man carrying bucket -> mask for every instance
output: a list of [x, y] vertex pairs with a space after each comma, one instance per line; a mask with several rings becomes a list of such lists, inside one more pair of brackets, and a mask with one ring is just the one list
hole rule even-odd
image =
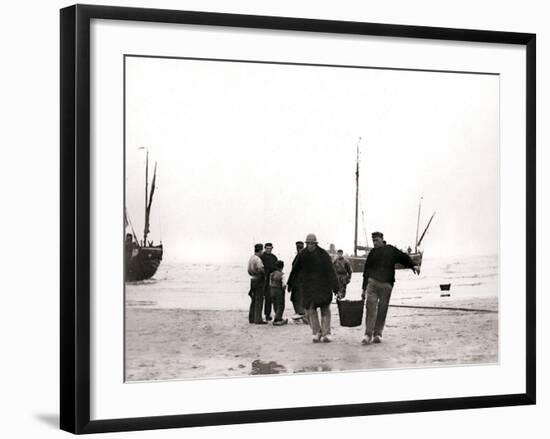
[[410, 256], [404, 253], [395, 247], [385, 243], [382, 232], [374, 232], [372, 235], [374, 248], [370, 251], [366, 260], [363, 276], [362, 295], [364, 300], [366, 295], [366, 304], [365, 335], [361, 344], [381, 343], [382, 339], [382, 334], [384, 327], [391, 294], [395, 280], [395, 264], [399, 263], [408, 268], [412, 269], [417, 276], [420, 272], [420, 268], [414, 264]]

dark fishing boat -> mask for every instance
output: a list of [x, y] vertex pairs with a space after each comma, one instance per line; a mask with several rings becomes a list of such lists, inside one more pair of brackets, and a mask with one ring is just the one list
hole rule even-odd
[[[355, 208], [355, 220], [354, 243], [353, 247], [354, 251], [353, 255], [348, 255], [347, 258], [350, 263], [353, 272], [363, 272], [366, 259], [369, 253], [373, 248], [367, 245], [358, 245], [358, 237], [359, 189], [359, 173], [360, 169], [359, 164], [359, 144], [361, 140], [360, 137], [357, 145], [356, 164], [356, 173], [355, 171], [356, 181]], [[420, 249], [420, 246], [423, 240], [435, 214], [435, 211], [432, 215], [420, 237], [418, 236], [419, 228], [421, 205], [421, 201], [419, 205], [417, 224], [416, 237], [414, 251], [409, 247], [406, 252], [407, 252], [415, 264], [420, 267], [422, 263], [423, 253]], [[400, 264], [396, 264], [396, 269], [404, 269], [405, 267]], [[358, 254], [358, 251], [362, 251], [364, 254]]]
[[148, 150], [146, 156], [145, 183], [145, 216], [143, 240], [139, 241], [132, 226], [129, 218], [125, 209], [125, 221], [126, 227], [130, 227], [132, 233], [127, 233], [125, 245], [125, 281], [139, 281], [151, 278], [156, 272], [162, 260], [163, 252], [163, 246], [162, 242], [156, 245], [153, 241], [148, 241], [148, 236], [150, 232], [150, 215], [154, 192], [155, 192], [157, 163], [155, 163], [154, 171], [150, 193], [148, 187]]

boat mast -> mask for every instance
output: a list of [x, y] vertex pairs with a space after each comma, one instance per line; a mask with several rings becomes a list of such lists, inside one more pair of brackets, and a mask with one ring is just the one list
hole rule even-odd
[[147, 246], [146, 239], [147, 241], [148, 227], [148, 214], [147, 210], [148, 200], [148, 149], [146, 149], [146, 158], [145, 179], [145, 212], [144, 231], [143, 246]]
[[421, 210], [421, 204], [423, 197], [421, 197], [419, 203], [418, 211], [417, 224], [416, 230], [415, 247], [415, 253], [419, 252], [418, 251], [418, 247], [419, 243], [418, 240], [419, 226]]
[[355, 207], [355, 222], [354, 245], [354, 256], [357, 256], [357, 250], [358, 228], [358, 204], [359, 182], [359, 145], [361, 140], [360, 136], [357, 143], [356, 152], [356, 184]]
[[430, 218], [430, 219], [427, 224], [427, 225], [422, 234], [419, 240], [418, 241], [418, 245], [420, 245], [427, 232], [434, 217], [436, 213], [435, 211]]

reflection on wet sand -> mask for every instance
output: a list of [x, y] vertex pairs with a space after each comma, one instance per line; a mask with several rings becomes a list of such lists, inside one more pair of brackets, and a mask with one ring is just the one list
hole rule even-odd
[[285, 366], [279, 364], [274, 361], [264, 362], [260, 360], [255, 360], [252, 362], [250, 375], [276, 374], [288, 372]]

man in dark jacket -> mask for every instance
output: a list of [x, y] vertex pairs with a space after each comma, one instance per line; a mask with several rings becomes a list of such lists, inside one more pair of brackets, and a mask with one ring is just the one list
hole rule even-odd
[[270, 289], [269, 280], [271, 273], [276, 270], [277, 258], [272, 252], [273, 247], [273, 243], [265, 243], [264, 247], [264, 251], [261, 256], [262, 261], [264, 266], [265, 277], [264, 294], [264, 312], [266, 321], [271, 321], [272, 319], [271, 315], [272, 309], [272, 305]]
[[392, 290], [395, 282], [395, 264], [399, 263], [408, 268], [412, 269], [415, 274], [421, 273], [419, 267], [415, 265], [410, 256], [391, 245], [385, 244], [382, 232], [374, 232], [372, 235], [374, 248], [370, 251], [366, 260], [363, 276], [363, 283], [362, 287], [363, 291], [362, 297], [366, 299], [366, 307], [365, 336], [362, 341], [363, 344], [378, 343], [382, 342], [382, 334], [385, 324], [386, 317]]
[[[309, 234], [306, 239], [306, 249], [299, 253], [289, 277], [289, 284], [293, 286], [297, 279], [302, 298], [302, 303], [305, 309], [313, 335], [313, 342], [329, 342], [331, 312], [330, 307], [333, 293], [338, 293], [339, 284], [330, 256], [326, 251], [318, 246], [317, 237], [313, 234]], [[320, 324], [317, 308], [321, 310], [321, 322]]]
[[[308, 323], [306, 318], [304, 321], [305, 315], [305, 310], [302, 304], [302, 300], [300, 291], [299, 287], [299, 283], [296, 277], [293, 285], [288, 284], [288, 288], [291, 294], [290, 299], [293, 305], [295, 313], [292, 319], [296, 321], [301, 319], [304, 323]], [[296, 255], [293, 260], [292, 267], [295, 265], [299, 254], [304, 250], [304, 241], [298, 241], [295, 243], [296, 247]]]

